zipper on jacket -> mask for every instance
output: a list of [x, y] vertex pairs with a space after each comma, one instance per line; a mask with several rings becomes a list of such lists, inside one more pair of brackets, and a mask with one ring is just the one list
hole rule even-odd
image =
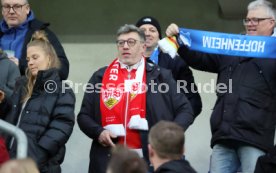
[[9, 46], [9, 50], [12, 50], [12, 45], [14, 41], [16, 38], [16, 29], [12, 29], [13, 33], [12, 31], [13, 35], [13, 41], [10, 42]]
[[[29, 99], [24, 103], [22, 104], [21, 109], [18, 120], [17, 119], [16, 127], [18, 127], [18, 129], [22, 118], [23, 111], [24, 111], [27, 105]], [[12, 138], [9, 145], [9, 149], [13, 149], [12, 148], [14, 141], [15, 137], [12, 137]]]

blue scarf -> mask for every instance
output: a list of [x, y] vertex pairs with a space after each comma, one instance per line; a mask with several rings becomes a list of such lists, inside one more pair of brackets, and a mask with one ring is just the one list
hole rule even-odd
[[265, 36], [253, 36], [233, 34], [229, 34], [216, 32], [202, 31], [183, 28], [180, 28], [180, 34], [177, 40], [180, 45], [183, 44], [187, 46], [192, 50], [204, 52], [209, 53], [226, 55], [235, 56], [249, 57], [260, 58], [276, 58], [276, 41], [275, 37]]
[[152, 53], [150, 57], [150, 60], [154, 62], [156, 64], [158, 64], [159, 58], [158, 59], [159, 54], [159, 50], [157, 46]]

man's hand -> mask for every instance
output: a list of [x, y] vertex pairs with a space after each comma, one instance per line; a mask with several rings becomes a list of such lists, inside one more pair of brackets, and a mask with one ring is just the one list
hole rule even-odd
[[115, 145], [112, 140], [111, 138], [116, 138], [118, 137], [113, 134], [108, 130], [104, 130], [100, 135], [98, 139], [99, 143], [105, 147], [112, 146], [110, 147], [114, 147]]
[[4, 100], [5, 96], [5, 94], [1, 89], [0, 91], [0, 103]]
[[18, 67], [19, 64], [19, 60], [15, 57], [9, 57], [10, 60], [14, 62]]
[[166, 30], [166, 34], [169, 38], [170, 37], [177, 35], [179, 32], [179, 27], [175, 24], [173, 23], [169, 25]]

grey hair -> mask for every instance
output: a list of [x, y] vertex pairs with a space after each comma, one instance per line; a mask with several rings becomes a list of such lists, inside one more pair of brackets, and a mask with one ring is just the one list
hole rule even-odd
[[266, 0], [254, 0], [256, 1], [252, 1], [251, 4], [250, 2], [247, 9], [249, 10], [247, 11], [252, 10], [259, 8], [260, 8], [260, 7], [265, 9], [268, 16], [268, 17], [272, 17], [275, 21], [276, 17], [276, 13], [275, 8], [274, 8], [272, 3]]
[[[28, 0], [24, 0], [25, 2], [25, 4], [29, 4]], [[2, 4], [2, 0], [1, 0], [1, 4]]]
[[141, 40], [141, 41], [145, 41], [146, 40], [144, 31], [140, 29], [134, 25], [130, 24], [126, 24], [122, 26], [118, 29], [117, 33], [117, 37], [118, 37], [123, 34], [127, 34], [133, 32], [137, 33], [139, 36]]

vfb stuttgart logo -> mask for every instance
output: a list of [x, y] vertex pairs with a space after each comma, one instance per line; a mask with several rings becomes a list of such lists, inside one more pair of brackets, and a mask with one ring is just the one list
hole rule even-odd
[[122, 97], [123, 93], [123, 91], [121, 89], [117, 88], [108, 88], [103, 91], [102, 98], [104, 102], [104, 103], [108, 109], [112, 109], [116, 104], [118, 104]]

